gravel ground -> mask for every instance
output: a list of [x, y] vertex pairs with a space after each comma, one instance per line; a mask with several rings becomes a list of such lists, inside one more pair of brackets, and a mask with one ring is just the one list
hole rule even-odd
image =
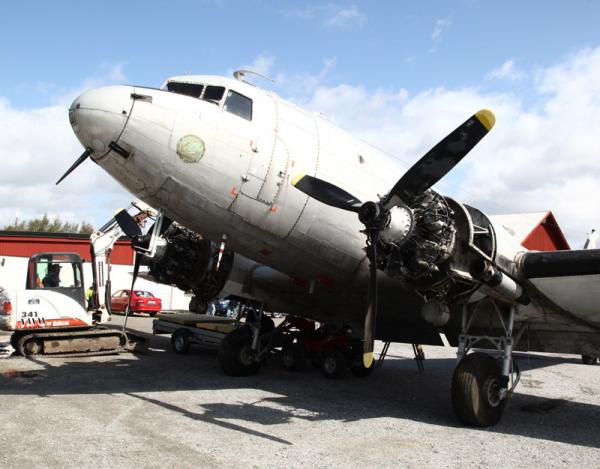
[[[461, 427], [453, 415], [450, 402], [450, 382], [455, 363], [455, 350], [426, 346], [425, 372], [419, 374], [409, 345], [393, 345], [384, 366], [366, 380], [348, 374], [340, 381], [330, 381], [310, 367], [299, 373], [284, 372], [275, 361], [264, 367], [258, 375], [247, 378], [233, 378], [222, 375], [214, 352], [195, 349], [186, 357], [172, 353], [166, 336], [151, 337], [148, 353], [76, 359], [27, 359], [15, 357], [0, 359], [0, 467], [229, 467], [590, 467], [600, 467], [600, 367], [580, 364], [577, 356], [527, 355], [520, 359], [523, 377], [499, 425], [486, 430]], [[151, 318], [132, 318], [129, 325], [138, 331], [150, 331]]]

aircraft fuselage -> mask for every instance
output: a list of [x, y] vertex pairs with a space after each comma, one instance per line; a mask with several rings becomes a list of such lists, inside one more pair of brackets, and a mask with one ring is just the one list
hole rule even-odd
[[[290, 181], [298, 174], [313, 174], [341, 185], [352, 184], [355, 193], [367, 200], [376, 198], [376, 188], [389, 187], [403, 170], [400, 164], [381, 152], [335, 127], [317, 114], [309, 113], [273, 94], [236, 80], [212, 76], [194, 78], [194, 82], [225, 87], [225, 94], [235, 90], [252, 100], [252, 116], [249, 120], [227, 110], [226, 97], [217, 103], [163, 90], [123, 86], [103, 88], [86, 93], [74, 102], [71, 112], [76, 123], [105, 112], [106, 102], [115, 102], [114, 115], [105, 119], [114, 119], [112, 135], [78, 135], [84, 145], [96, 150], [92, 158], [132, 193], [149, 204], [163, 209], [170, 217], [217, 241], [226, 233], [231, 247], [245, 256], [284, 272], [304, 278], [346, 283], [354, 281], [354, 274], [365, 257], [363, 228], [354, 214], [341, 212], [311, 199], [291, 186]], [[112, 141], [127, 153], [127, 157], [113, 151], [105, 153]]]

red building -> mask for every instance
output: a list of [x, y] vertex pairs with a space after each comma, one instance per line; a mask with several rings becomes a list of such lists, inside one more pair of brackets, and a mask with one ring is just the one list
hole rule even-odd
[[530, 250], [544, 251], [569, 250], [570, 247], [552, 212], [546, 212], [532, 213], [522, 214], [498, 215], [490, 217], [497, 226], [502, 226], [518, 240], [522, 246]]
[[[0, 231], [0, 256], [30, 258], [34, 253], [47, 252], [69, 252], [76, 253], [87, 262], [91, 262], [90, 249], [90, 235], [65, 233], [14, 232], [10, 231]], [[133, 253], [130, 240], [123, 238], [115, 243], [111, 259], [112, 264], [129, 265], [133, 265]]]

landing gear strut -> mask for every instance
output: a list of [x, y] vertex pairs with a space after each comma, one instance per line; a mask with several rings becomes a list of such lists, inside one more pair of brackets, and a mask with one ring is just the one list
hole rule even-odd
[[[520, 372], [512, 357], [513, 347], [520, 338], [527, 326], [520, 327], [515, 337], [513, 337], [515, 306], [503, 304], [489, 297], [473, 304], [467, 304], [463, 308], [461, 333], [457, 355], [458, 363], [453, 376], [451, 392], [453, 408], [459, 419], [467, 425], [485, 427], [498, 423], [502, 415], [508, 398], [520, 380]], [[470, 333], [473, 324], [483, 306], [491, 306], [505, 334], [499, 336], [485, 335], [474, 335]], [[498, 360], [489, 354], [480, 352], [467, 354], [476, 345], [483, 345], [482, 343], [490, 344], [502, 354]]]
[[264, 316], [262, 306], [257, 313], [248, 312], [245, 325], [231, 332], [222, 340], [218, 354], [219, 362], [224, 373], [231, 376], [249, 376], [257, 373], [273, 346], [273, 341], [280, 329], [286, 325], [285, 321], [276, 328], [271, 318]]

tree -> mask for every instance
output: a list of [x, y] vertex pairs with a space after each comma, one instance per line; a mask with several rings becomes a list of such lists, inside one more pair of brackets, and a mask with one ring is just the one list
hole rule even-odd
[[42, 218], [37, 218], [27, 221], [16, 218], [13, 224], [4, 226], [2, 229], [6, 231], [22, 231], [39, 232], [62, 233], [70, 233], [91, 234], [94, 230], [94, 226], [87, 222], [82, 222], [81, 224], [65, 221], [63, 222], [58, 215], [52, 221], [45, 212]]

